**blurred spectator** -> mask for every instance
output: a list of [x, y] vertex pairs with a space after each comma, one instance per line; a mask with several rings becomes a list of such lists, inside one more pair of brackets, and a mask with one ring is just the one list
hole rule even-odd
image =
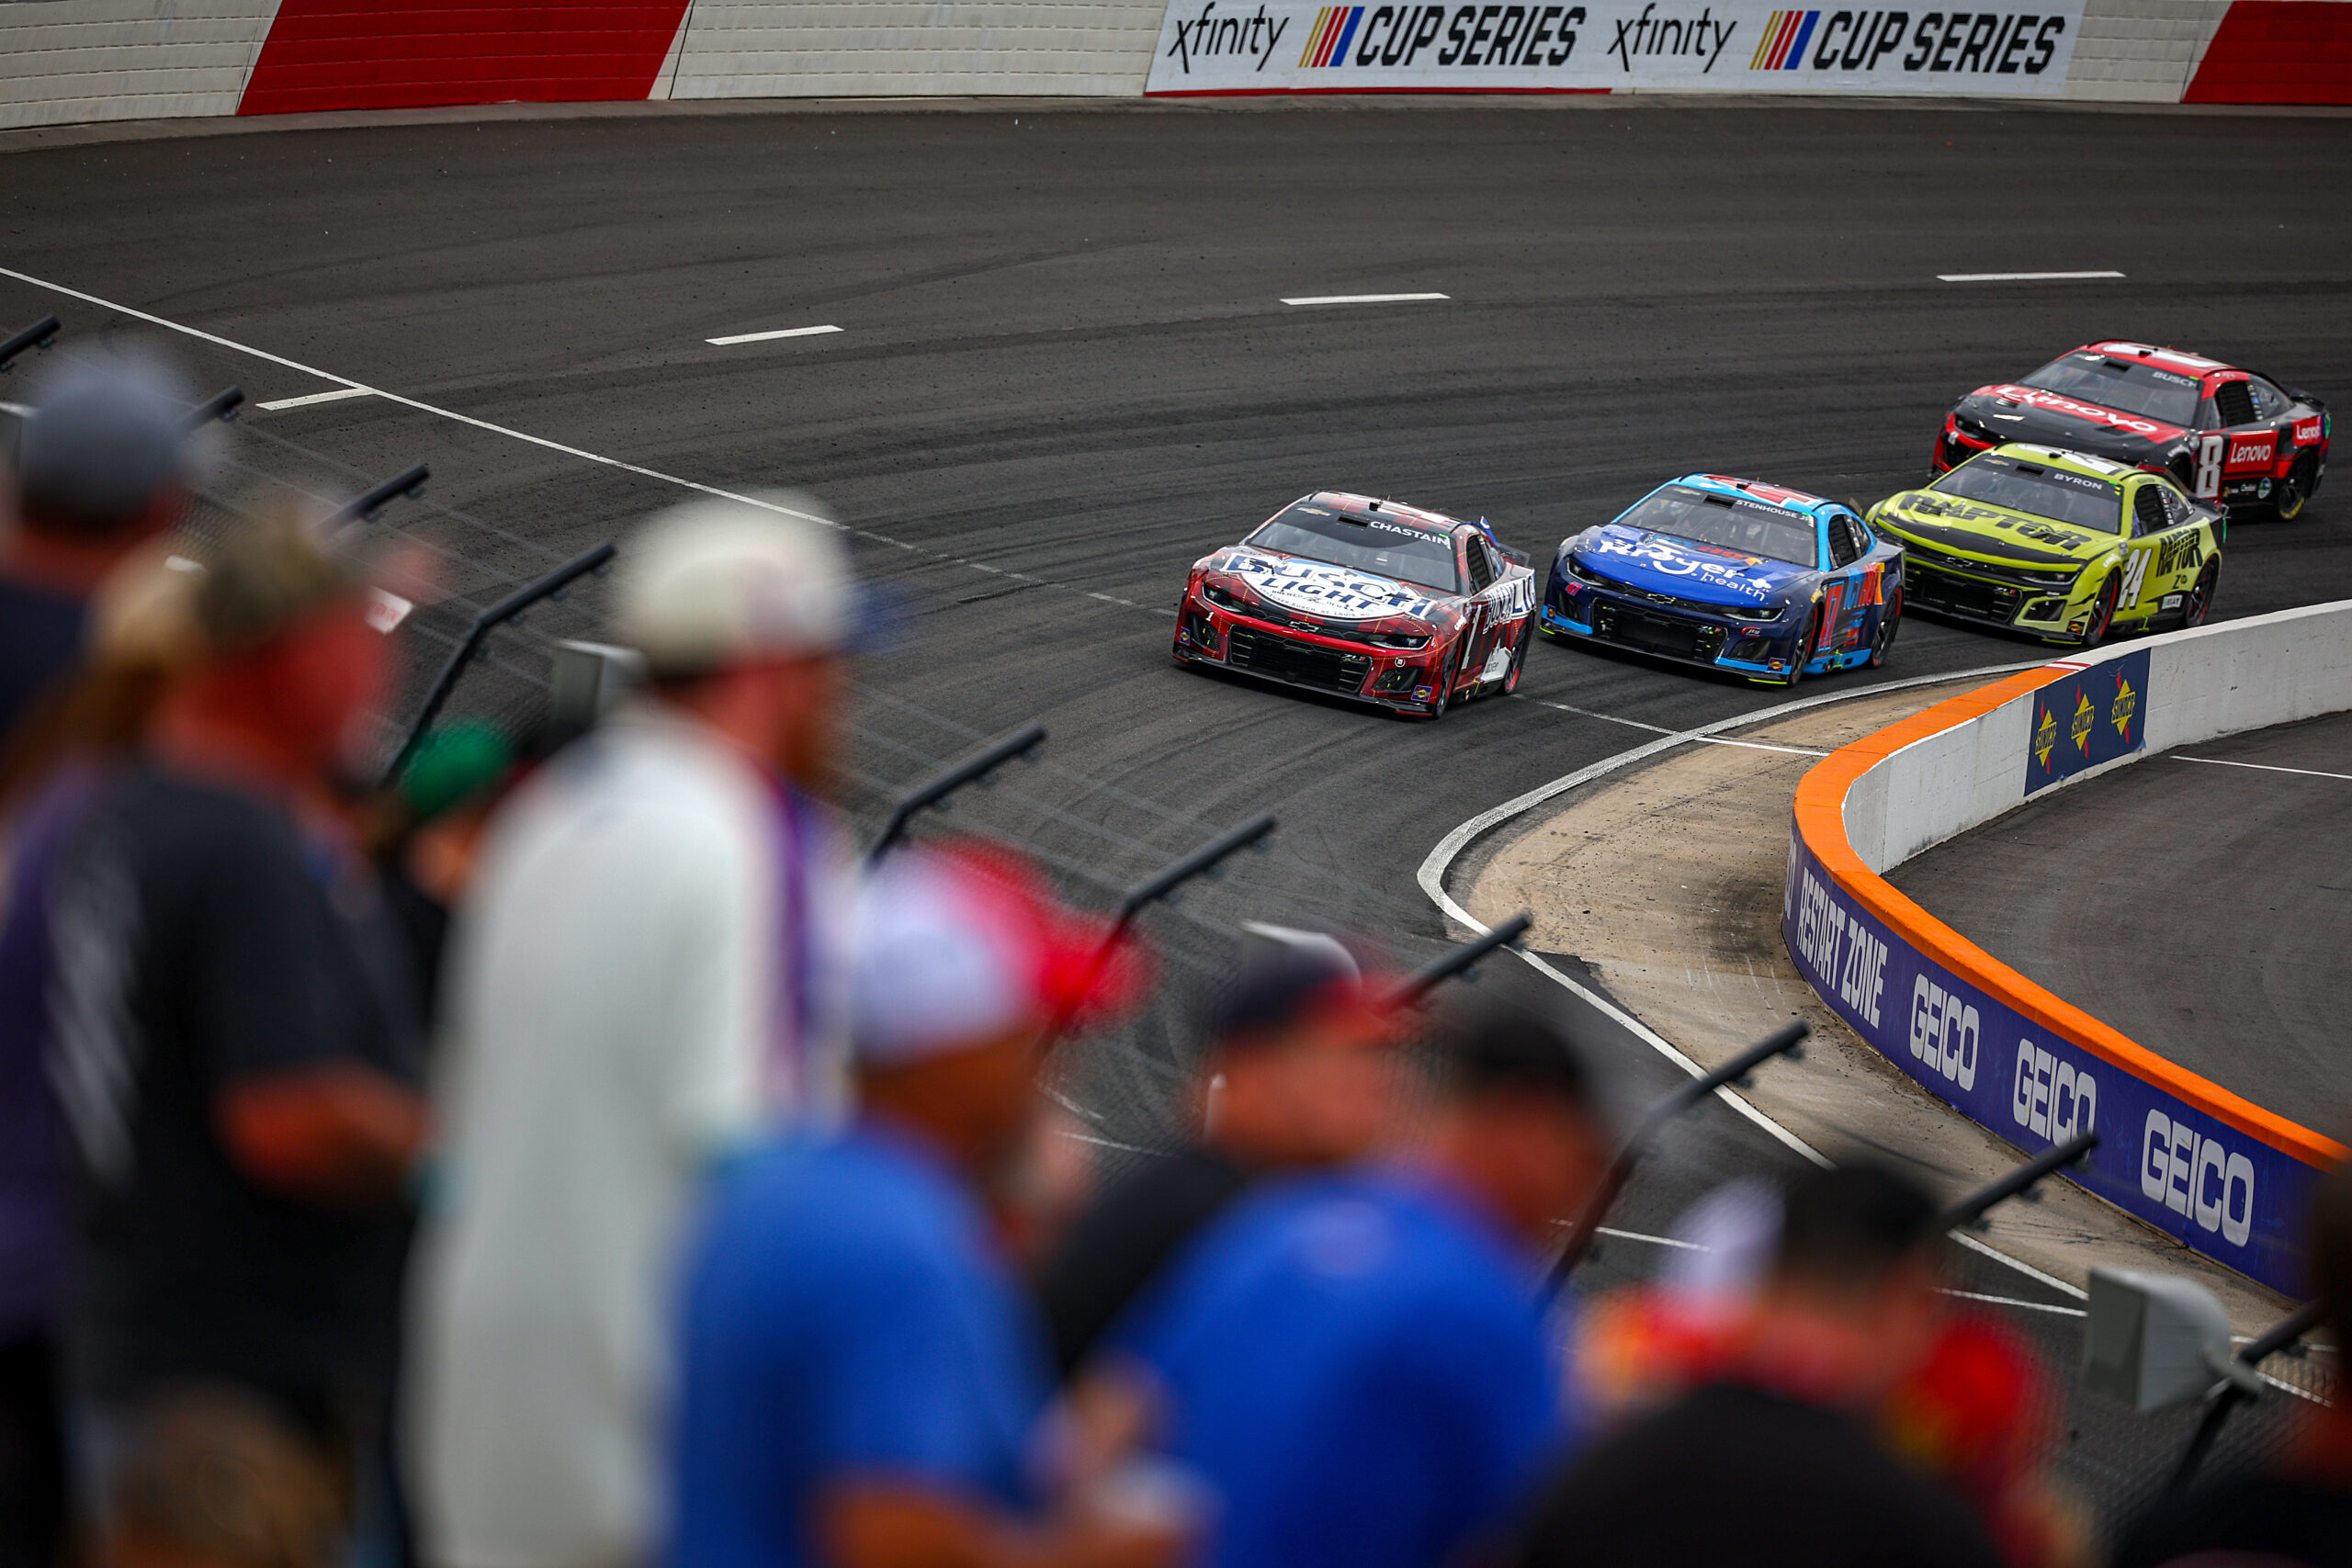
[[[185, 400], [160, 368], [134, 360], [64, 367], [40, 384], [17, 440], [20, 485], [12, 517], [0, 524], [0, 803], [22, 807], [35, 771], [27, 723], [83, 656], [90, 594], [129, 551], [175, 524], [186, 505], [188, 462]], [[46, 1568], [56, 1560], [66, 1507], [54, 1316], [62, 1224], [59, 1142], [43, 1064], [46, 939], [35, 887], [50, 844], [32, 853], [21, 822], [11, 825], [7, 897], [0, 904], [0, 1568]]]
[[1029, 1464], [1049, 1388], [1042, 1328], [993, 1236], [984, 1204], [1005, 1177], [1037, 1107], [1035, 1078], [1050, 1030], [1091, 977], [1091, 944], [1023, 882], [974, 858], [909, 849], [885, 863], [860, 898], [850, 973], [862, 1115], [845, 1133], [785, 1138], [752, 1158], [719, 1193], [691, 1265], [684, 1304], [672, 1568], [919, 1568], [999, 1564], [1150, 1565], [1170, 1562], [1182, 1540], [1174, 1524], [1125, 1521], [1083, 1502], [1043, 1511]]
[[647, 659], [648, 688], [520, 787], [493, 823], [454, 933], [445, 998], [447, 1078], [438, 1083], [441, 1140], [413, 1303], [406, 1447], [424, 1560], [438, 1568], [593, 1568], [644, 1561], [655, 1548], [659, 1427], [666, 1407], [666, 1307], [689, 1207], [716, 1162], [742, 1151], [771, 1119], [826, 1123], [843, 1108], [835, 935], [847, 895], [831, 825], [814, 800], [831, 774], [857, 598], [837, 536], [800, 517], [734, 502], [697, 502], [656, 517], [629, 544], [616, 592], [618, 632]]
[[73, 667], [82, 653], [88, 601], [101, 581], [131, 549], [175, 525], [187, 511], [195, 461], [188, 402], [175, 375], [158, 360], [130, 356], [57, 366], [37, 384], [18, 434], [16, 515], [0, 533], [0, 739], [8, 737], [39, 698]]
[[1039, 1275], [1039, 1289], [1062, 1371], [1074, 1371], [1113, 1323], [1184, 1247], [1255, 1180], [1270, 1172], [1333, 1165], [1361, 1156], [1391, 1130], [1396, 1094], [1395, 1021], [1372, 1002], [1353, 956], [1336, 937], [1258, 925], [1245, 937], [1236, 984], [1210, 1019], [1211, 1045], [1201, 1069], [1196, 1139], [1140, 1166], [1109, 1189], [1075, 1224]]
[[1609, 1142], [1584, 1066], [1569, 1042], [1546, 1021], [1517, 1011], [1478, 1010], [1456, 1021], [1436, 1057], [1435, 1107], [1418, 1142], [1394, 1160], [1274, 1184], [1232, 1209], [1113, 1336], [1115, 1350], [1096, 1381], [1135, 1379], [1162, 1413], [1166, 1452], [1208, 1479], [1219, 1517], [1203, 1562], [1231, 1568], [1439, 1568], [1493, 1540], [1513, 1522], [1531, 1485], [1568, 1438], [1540, 1288], [1539, 1257], [1589, 1196], [1605, 1165]]
[[2304, 1226], [2308, 1278], [2323, 1311], [2321, 1330], [2334, 1345], [2338, 1371], [2335, 1400], [2301, 1409], [2299, 1428], [2283, 1454], [2260, 1472], [2209, 1480], [2162, 1502], [2130, 1531], [2116, 1559], [2118, 1568], [2217, 1568], [2224, 1563], [2249, 1568], [2338, 1568], [2352, 1563], [2352, 1399], [2346, 1396], [2343, 1367], [2352, 1349], [2352, 1162], [2322, 1179]]
[[[140, 755], [104, 774], [56, 870], [51, 896], [52, 1067], [81, 1187], [66, 1313], [73, 1419], [102, 1562], [201, 1557], [204, 1542], [171, 1535], [172, 1522], [269, 1507], [270, 1475], [220, 1460], [186, 1410], [227, 1399], [347, 1522], [359, 1440], [385, 1391], [405, 1228], [401, 1190], [423, 1130], [413, 983], [363, 857], [345, 831], [334, 784], [384, 682], [389, 660], [353, 562], [330, 551], [299, 518], [274, 515], [231, 534], [192, 588], [201, 655], [163, 690]], [[202, 1509], [158, 1505], [172, 1496], [203, 1499]]]
[[1870, 1426], [1890, 1395], [1926, 1357], [1942, 1323], [1932, 1198], [1907, 1179], [1870, 1165], [1807, 1173], [1790, 1192], [1772, 1268], [1726, 1374], [1598, 1443], [1573, 1463], [1544, 1503], [1521, 1560], [1530, 1568], [1608, 1568], [1641, 1564], [1990, 1565], [2001, 1561], [1984, 1529], [1959, 1495], [1889, 1453]]

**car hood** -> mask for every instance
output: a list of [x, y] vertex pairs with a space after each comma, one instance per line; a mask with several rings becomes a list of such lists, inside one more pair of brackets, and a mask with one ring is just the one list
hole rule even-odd
[[1424, 587], [1331, 564], [1247, 547], [1236, 547], [1221, 554], [1212, 564], [1215, 569], [1242, 579], [1269, 604], [1304, 614], [1340, 620], [1374, 620], [1401, 616], [1426, 618], [1449, 599]]
[[1910, 491], [1890, 498], [1873, 512], [1873, 521], [1902, 536], [1944, 549], [1956, 550], [1984, 558], [2031, 567], [2076, 566], [2094, 559], [2119, 543], [2120, 536], [2012, 510], [1925, 491]]
[[2027, 441], [2111, 457], [2135, 464], [2164, 454], [2191, 433], [2181, 427], [2092, 403], [2070, 396], [2014, 384], [1984, 387], [1962, 400], [1956, 411], [1978, 422], [2004, 441]]
[[1727, 607], [1748, 607], [1773, 604], [1812, 574], [1808, 568], [1613, 524], [1589, 532], [1570, 543], [1575, 559], [1591, 572], [1639, 591]]

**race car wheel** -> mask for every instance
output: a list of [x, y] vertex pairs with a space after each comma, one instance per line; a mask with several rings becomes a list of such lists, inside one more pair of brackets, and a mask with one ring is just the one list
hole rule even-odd
[[2086, 649], [2095, 648], [2104, 641], [2110, 628], [2119, 596], [2119, 584], [2115, 576], [2111, 573], [2103, 586], [2094, 605], [2079, 646]]
[[1516, 692], [1521, 681], [1529, 644], [1532, 638], [1523, 631], [1521, 638], [1514, 649], [1510, 662], [1499, 683], [1498, 689], [1502, 694], [1508, 695]]
[[2184, 604], [2181, 625], [2184, 629], [2202, 625], [2209, 615], [2218, 581], [2220, 563], [2217, 558], [2208, 561]]
[[1818, 621], [1818, 613], [1816, 609], [1809, 612], [1804, 624], [1793, 646], [1792, 666], [1784, 686], [1792, 689], [1797, 686], [1804, 677], [1806, 667], [1812, 656]]
[[1428, 718], [1433, 722], [1442, 717], [1452, 703], [1455, 682], [1459, 673], [1460, 648], [1458, 644], [1447, 660]]
[[2312, 460], [2307, 457], [2293, 465], [2289, 473], [2274, 489], [2271, 504], [2274, 514], [2281, 522], [2293, 521], [2301, 515], [2307, 506], [2312, 489]]
[[1899, 629], [1902, 609], [1899, 588], [1886, 603], [1874, 637], [1867, 666], [1875, 669], [1884, 665]]

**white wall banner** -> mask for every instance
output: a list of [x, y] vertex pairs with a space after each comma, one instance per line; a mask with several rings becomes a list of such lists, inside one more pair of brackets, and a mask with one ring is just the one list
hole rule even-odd
[[1145, 92], [1156, 96], [1295, 92], [1625, 90], [2021, 96], [2054, 95], [2064, 87], [2086, 0], [2013, 0], [1997, 10], [1782, 9], [1762, 0], [1589, 0], [1581, 4], [1428, 4], [1320, 6], [1297, 0], [1170, 0]]

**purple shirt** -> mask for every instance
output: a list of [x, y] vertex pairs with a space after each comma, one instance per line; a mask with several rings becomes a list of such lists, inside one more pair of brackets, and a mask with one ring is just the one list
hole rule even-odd
[[48, 1074], [47, 979], [51, 962], [46, 892], [57, 861], [91, 799], [91, 776], [79, 769], [61, 773], [31, 799], [12, 830], [5, 912], [0, 914], [0, 1340], [48, 1326], [55, 1316], [63, 1250], [65, 1172], [61, 1132]]

